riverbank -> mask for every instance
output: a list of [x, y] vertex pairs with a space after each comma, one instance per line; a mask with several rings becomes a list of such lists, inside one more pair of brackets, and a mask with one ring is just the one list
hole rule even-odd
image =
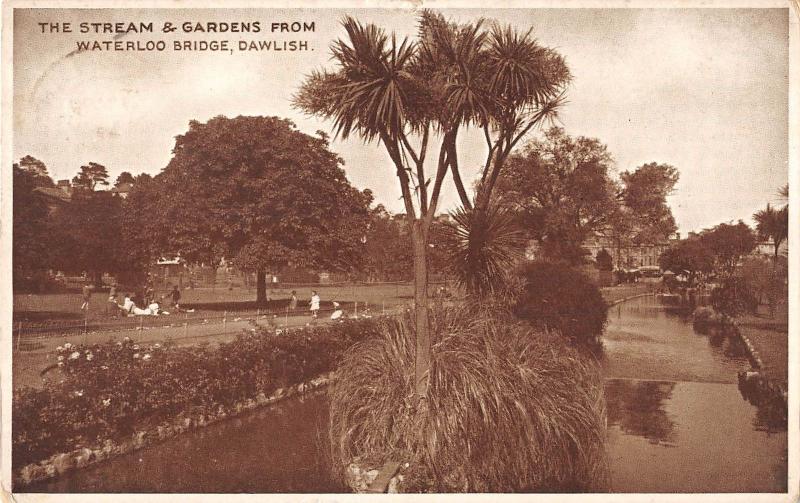
[[760, 371], [764, 377], [786, 389], [788, 382], [788, 304], [780, 304], [773, 317], [769, 317], [766, 306], [760, 306], [758, 312], [754, 315], [741, 316], [736, 319], [736, 327], [744, 339], [748, 341], [759, 357], [761, 367]]
[[641, 282], [630, 284], [623, 284], [611, 287], [600, 288], [603, 299], [611, 306], [623, 301], [642, 295], [654, 292], [658, 284], [649, 282]]

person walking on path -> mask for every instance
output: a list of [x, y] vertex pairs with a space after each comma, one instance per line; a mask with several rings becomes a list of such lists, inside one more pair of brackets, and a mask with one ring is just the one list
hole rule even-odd
[[312, 291], [312, 294], [310, 302], [310, 310], [314, 319], [318, 318], [318, 313], [320, 309], [320, 302], [321, 300], [319, 296], [316, 291]]
[[84, 310], [88, 312], [90, 298], [91, 296], [91, 288], [88, 282], [86, 282], [83, 287], [82, 290], [83, 302], [81, 306], [81, 310]]
[[292, 312], [296, 310], [298, 301], [295, 290], [291, 291], [291, 296], [289, 302], [289, 310]]
[[175, 286], [174, 286], [172, 291], [170, 295], [171, 301], [171, 307], [176, 310], [179, 309], [179, 303], [181, 296], [181, 294], [179, 290], [177, 285]]

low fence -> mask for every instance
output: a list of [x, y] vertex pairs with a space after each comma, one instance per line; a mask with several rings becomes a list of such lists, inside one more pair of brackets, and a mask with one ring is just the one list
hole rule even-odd
[[[13, 327], [13, 333], [16, 351], [36, 348], [35, 340], [81, 336], [95, 334], [111, 334], [128, 331], [164, 329], [164, 339], [203, 338], [237, 333], [244, 329], [243, 322], [248, 322], [283, 327], [302, 326], [311, 319], [311, 313], [304, 307], [293, 310], [287, 309], [260, 309], [192, 312], [184, 311], [158, 315], [133, 315], [109, 319], [84, 319], [67, 322], [60, 320], [29, 322], [17, 321]], [[382, 315], [395, 313], [406, 305], [356, 301], [340, 303], [340, 308], [345, 316]], [[324, 307], [318, 311], [317, 316], [320, 321], [328, 320], [336, 310], [332, 307]], [[189, 327], [209, 326], [209, 330], [189, 332]]]

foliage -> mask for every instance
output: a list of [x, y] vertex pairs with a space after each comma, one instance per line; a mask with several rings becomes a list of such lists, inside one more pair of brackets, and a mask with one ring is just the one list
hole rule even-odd
[[611, 254], [604, 248], [597, 252], [596, 258], [595, 258], [598, 269], [602, 271], [613, 271], [613, 260]]
[[15, 291], [19, 288], [33, 275], [38, 271], [46, 269], [50, 261], [50, 234], [48, 226], [48, 208], [40, 194], [35, 190], [40, 184], [39, 176], [16, 165], [13, 168], [13, 234], [14, 240], [12, 254], [13, 280]]
[[759, 238], [772, 240], [774, 251], [774, 256], [776, 260], [779, 254], [779, 250], [781, 243], [788, 238], [789, 223], [788, 206], [784, 206], [782, 209], [778, 210], [767, 204], [766, 209], [760, 210], [753, 215], [753, 219], [755, 220], [757, 233]]
[[625, 207], [629, 210], [628, 214], [634, 219], [632, 241], [636, 243], [647, 242], [657, 242], [665, 239], [678, 229], [670, 208], [666, 202], [666, 198], [673, 190], [679, 178], [678, 170], [671, 165], [652, 162], [638, 167], [634, 172], [625, 171], [619, 175], [622, 183], [622, 201]]
[[15, 390], [13, 404], [13, 447], [14, 467], [41, 460], [55, 453], [71, 451], [79, 446], [96, 445], [106, 439], [118, 439], [186, 413], [206, 413], [229, 408], [238, 401], [253, 399], [261, 392], [268, 396], [277, 389], [302, 382], [334, 369], [345, 351], [355, 343], [375, 335], [379, 322], [370, 318], [301, 329], [286, 335], [277, 335], [271, 330], [263, 329], [240, 335], [237, 339], [214, 348], [208, 347], [163, 347], [159, 344], [137, 344], [127, 338], [122, 342], [77, 346], [68, 343], [59, 348], [58, 364], [63, 373], [63, 382], [41, 390], [28, 388]]
[[509, 275], [523, 254], [525, 241], [514, 214], [506, 208], [495, 205], [483, 213], [461, 208], [452, 213], [453, 224], [445, 228], [445, 246], [448, 250], [449, 262], [449, 270], [453, 272], [457, 283], [465, 288], [468, 293], [483, 297], [497, 293], [505, 288]]
[[721, 223], [709, 230], [704, 231], [701, 235], [702, 242], [714, 256], [716, 272], [724, 276], [732, 275], [741, 258], [754, 250], [756, 245], [754, 232], [741, 220], [736, 224]]
[[518, 211], [530, 238], [537, 240], [541, 245], [545, 257], [575, 263], [583, 263], [585, 252], [581, 247], [588, 236], [608, 226], [617, 206], [615, 198], [617, 187], [610, 177], [612, 158], [605, 145], [596, 139], [583, 137], [574, 138], [566, 134], [563, 129], [553, 127], [546, 132], [543, 139], [529, 142], [520, 153], [512, 154], [498, 183], [498, 191], [505, 204], [511, 204]]
[[72, 180], [73, 187], [94, 191], [97, 185], [109, 185], [108, 179], [109, 177], [106, 167], [98, 163], [91, 162], [87, 165], [81, 166], [80, 171]]
[[513, 309], [515, 315], [534, 324], [560, 332], [565, 337], [585, 343], [594, 343], [601, 334], [607, 321], [608, 306], [602, 297], [599, 288], [591, 283], [585, 275], [565, 264], [542, 262], [535, 262], [524, 266], [521, 275], [525, 282], [523, 291]]
[[[399, 39], [373, 24], [363, 24], [348, 16], [341, 22], [348, 38], [334, 41], [330, 47], [335, 69], [318, 71], [308, 77], [294, 99], [296, 106], [308, 113], [330, 119], [337, 134], [346, 139], [352, 132], [369, 142], [376, 140], [382, 144], [393, 163], [403, 198], [413, 251], [417, 345], [417, 396], [426, 395], [430, 355], [430, 334], [428, 328], [428, 243], [445, 175], [450, 170], [464, 208], [473, 207], [462, 183], [458, 166], [457, 136], [460, 127], [474, 125], [483, 129], [488, 151], [478, 191], [476, 208], [479, 213], [486, 213], [494, 184], [511, 149], [532, 128], [553, 117], [563, 102], [563, 91], [571, 76], [562, 58], [556, 51], [539, 45], [528, 32], [522, 33], [510, 26], [495, 25], [485, 30], [483, 21], [458, 25], [448, 21], [440, 14], [425, 10], [420, 14], [417, 44], [407, 38]], [[434, 177], [425, 168], [431, 131], [442, 136]], [[415, 136], [420, 139], [418, 147], [411, 144]]]
[[559, 338], [469, 306], [457, 308], [434, 310], [431, 322], [434, 339], [428, 400], [420, 403], [409, 400], [414, 391], [414, 324], [410, 316], [389, 320], [378, 337], [363, 341], [345, 355], [331, 394], [331, 446], [334, 470], [341, 470], [354, 461], [377, 467], [387, 460], [410, 462], [405, 491], [470, 492], [557, 491], [603, 490], [607, 481], [605, 450], [605, 413], [602, 380], [595, 364], [583, 358]]
[[122, 238], [121, 229], [123, 209], [122, 199], [107, 191], [94, 191], [75, 187], [69, 203], [56, 209], [51, 218], [51, 239], [58, 245], [53, 247], [52, 267], [69, 273], [91, 272], [97, 283], [104, 272], [114, 273], [128, 267], [126, 260], [127, 255]]
[[698, 236], [691, 236], [674, 244], [663, 252], [659, 259], [659, 265], [662, 270], [670, 271], [676, 274], [683, 274], [685, 271], [688, 275], [688, 283], [691, 287], [699, 275], [707, 275], [713, 271], [714, 263], [714, 256], [712, 251], [702, 239]]
[[719, 312], [727, 316], [734, 317], [744, 313], [755, 313], [758, 305], [757, 291], [753, 284], [746, 278], [739, 276], [731, 276], [723, 279], [720, 285], [714, 288], [711, 292], [711, 305]]
[[223, 257], [230, 259], [242, 270], [258, 272], [260, 278], [258, 296], [260, 301], [267, 300], [264, 279], [267, 270], [279, 270], [285, 267], [324, 267], [339, 271], [354, 270], [360, 255], [360, 240], [367, 225], [367, 209], [372, 195], [352, 188], [341, 168], [342, 160], [329, 150], [326, 136], [313, 137], [300, 132], [291, 121], [274, 117], [238, 117], [231, 119], [220, 116], [203, 123], [192, 121], [188, 132], [177, 137], [172, 159], [167, 167], [131, 199], [131, 230], [140, 241], [154, 243], [159, 253], [165, 256], [179, 256], [192, 263], [217, 263]]
[[53, 187], [54, 185], [52, 178], [49, 175], [46, 165], [41, 161], [29, 155], [26, 155], [20, 159], [18, 163], [14, 163], [13, 167], [21, 170], [32, 177], [34, 186], [39, 187]]
[[116, 178], [116, 180], [113, 186], [118, 187], [123, 184], [134, 184], [136, 180], [134, 176], [130, 172], [124, 171]]

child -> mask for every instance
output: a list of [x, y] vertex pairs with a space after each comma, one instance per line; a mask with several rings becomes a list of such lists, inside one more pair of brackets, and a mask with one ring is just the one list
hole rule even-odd
[[312, 294], [310, 302], [310, 310], [314, 319], [316, 319], [318, 315], [318, 312], [320, 308], [320, 302], [321, 300], [319, 296], [316, 291], [312, 291]]

